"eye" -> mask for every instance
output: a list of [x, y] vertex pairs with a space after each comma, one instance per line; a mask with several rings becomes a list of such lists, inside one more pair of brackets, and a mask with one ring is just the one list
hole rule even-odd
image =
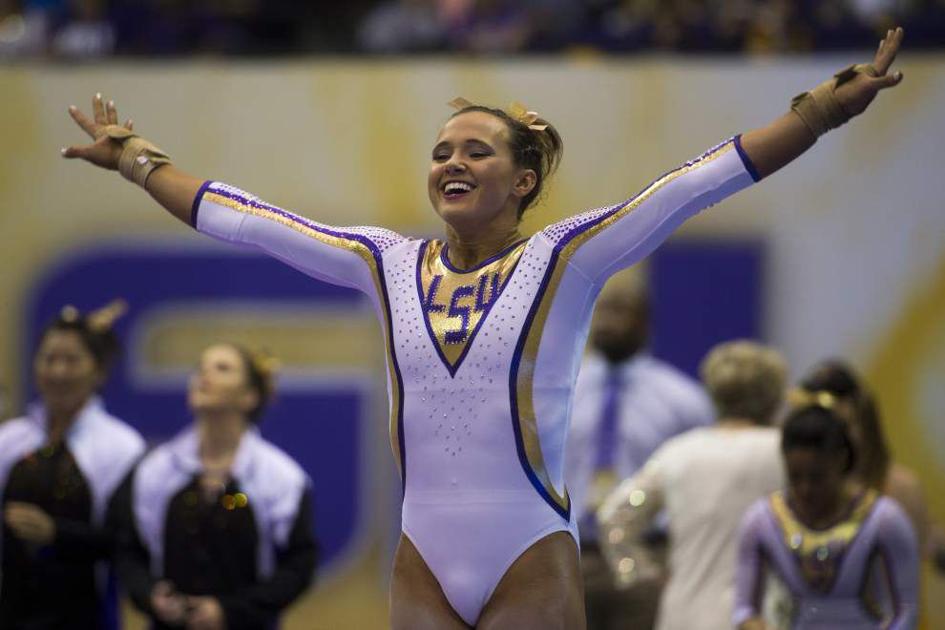
[[432, 154], [432, 159], [437, 162], [442, 162], [450, 158], [450, 153], [447, 151], [437, 151]]

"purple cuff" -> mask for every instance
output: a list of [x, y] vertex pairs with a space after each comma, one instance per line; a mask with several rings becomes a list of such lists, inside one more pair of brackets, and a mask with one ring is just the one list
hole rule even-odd
[[743, 148], [741, 142], [741, 134], [737, 134], [733, 139], [737, 152], [743, 163], [746, 169], [751, 176], [754, 182], [760, 181], [761, 177], [752, 161]]
[[190, 223], [193, 228], [197, 230], [197, 222], [200, 203], [206, 191], [213, 182], [212, 180], [206, 180], [201, 186], [195, 196], [193, 201], [190, 218]]

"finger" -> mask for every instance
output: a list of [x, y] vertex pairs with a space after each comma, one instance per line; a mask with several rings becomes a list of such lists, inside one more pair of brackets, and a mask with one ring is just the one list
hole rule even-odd
[[874, 61], [874, 65], [880, 75], [885, 74], [888, 69], [895, 59], [904, 36], [904, 32], [902, 28], [898, 28], [888, 32], [881, 44], [880, 50], [878, 51]]
[[115, 106], [114, 101], [110, 100], [106, 105], [106, 117], [109, 124], [118, 124], [117, 110]]
[[95, 123], [82, 113], [75, 105], [70, 106], [68, 111], [73, 119], [90, 137], [95, 138], [95, 133], [96, 127]]
[[102, 125], [107, 124], [107, 120], [103, 101], [101, 93], [96, 93], [93, 99], [93, 109], [94, 119], [97, 124]]
[[872, 84], [874, 85], [876, 90], [881, 90], [897, 86], [902, 80], [904, 75], [900, 70], [877, 78], [871, 79]]
[[132, 119], [128, 119], [125, 124], [124, 126], [129, 130], [133, 130], [133, 121]]
[[87, 159], [88, 146], [71, 146], [69, 147], [65, 147], [60, 149], [61, 156], [68, 159], [72, 159], [76, 158]]

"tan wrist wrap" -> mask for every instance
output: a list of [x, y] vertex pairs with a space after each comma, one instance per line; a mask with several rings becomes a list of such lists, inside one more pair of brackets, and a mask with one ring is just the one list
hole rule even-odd
[[106, 135], [122, 144], [122, 152], [119, 158], [118, 169], [122, 176], [134, 183], [144, 188], [150, 174], [159, 167], [170, 162], [169, 156], [159, 148], [148, 141], [136, 135], [133, 131], [118, 125], [107, 125], [104, 130]]
[[839, 127], [848, 121], [851, 117], [842, 107], [835, 94], [836, 89], [860, 73], [864, 73], [874, 77], [878, 76], [877, 70], [868, 64], [856, 64], [848, 67], [837, 73], [830, 79], [820, 84], [810, 91], [798, 95], [792, 99], [791, 108], [802, 120], [817, 138], [832, 129]]

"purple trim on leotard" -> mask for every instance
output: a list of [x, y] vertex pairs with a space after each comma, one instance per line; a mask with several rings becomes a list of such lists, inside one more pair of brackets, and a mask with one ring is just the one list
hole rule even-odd
[[[383, 264], [382, 254], [374, 242], [363, 235], [343, 232], [329, 229], [312, 221], [256, 199], [250, 199], [230, 191], [213, 189], [213, 193], [251, 207], [263, 209], [300, 224], [308, 228], [335, 237], [355, 241], [366, 247], [371, 253], [375, 261], [377, 278], [381, 293], [380, 297], [383, 305], [387, 326], [390, 357], [396, 380], [398, 406], [397, 413], [398, 435], [402, 481], [402, 496], [405, 491], [407, 474], [403, 420], [404, 392], [403, 381], [397, 358], [393, 335], [393, 323]], [[200, 197], [205, 192], [202, 187]]]
[[213, 180], [206, 180], [200, 187], [194, 198], [192, 205], [190, 216], [190, 225], [195, 229], [197, 229], [197, 219], [199, 210], [199, 206], [205, 193], [213, 182]]
[[742, 147], [741, 138], [742, 134], [738, 134], [733, 139], [736, 150], [746, 169], [751, 176], [754, 182], [758, 182], [762, 179], [754, 164]]
[[[431, 241], [425, 239], [419, 249], [416, 267], [416, 284], [424, 323], [430, 339], [440, 359], [453, 379], [471, 348], [475, 338], [489, 314], [493, 306], [498, 300], [518, 266], [517, 260], [500, 286], [495, 296], [491, 296], [489, 303], [482, 313], [479, 320], [474, 328], [470, 333], [465, 345], [455, 364], [451, 364], [443, 352], [433, 330], [428, 315], [423, 307], [425, 299], [422, 285], [421, 270], [427, 248]], [[521, 240], [512, 245], [478, 265], [466, 271], [458, 270], [451, 265], [441, 251], [441, 258], [450, 270], [459, 273], [468, 273], [480, 269], [485, 265], [500, 259], [518, 247], [525, 240]]]

